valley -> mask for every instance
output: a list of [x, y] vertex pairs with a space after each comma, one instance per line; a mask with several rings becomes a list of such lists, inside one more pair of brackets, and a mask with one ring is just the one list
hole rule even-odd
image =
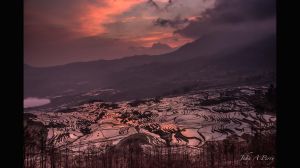
[[[258, 134], [264, 136], [274, 135], [276, 132], [276, 114], [274, 104], [274, 91], [266, 86], [242, 86], [236, 87], [202, 90], [192, 90], [183, 94], [129, 101], [113, 102], [104, 102], [95, 100], [82, 104], [64, 109], [51, 112], [44, 112], [24, 113], [28, 116], [25, 122], [25, 130], [30, 130], [36, 123], [40, 123], [40, 127], [47, 130], [44, 135], [45, 143], [51, 145], [57, 150], [63, 151], [67, 149], [72, 152], [88, 151], [92, 145], [94, 149], [105, 151], [111, 148], [118, 148], [122, 149], [131, 142], [140, 147], [144, 152], [159, 147], [174, 148], [173, 152], [178, 148], [185, 147], [195, 152], [190, 152], [191, 156], [212, 142], [222, 142], [229, 139], [236, 143], [241, 143], [247, 146], [250, 140]], [[34, 136], [32, 131], [28, 131], [27, 137]]]

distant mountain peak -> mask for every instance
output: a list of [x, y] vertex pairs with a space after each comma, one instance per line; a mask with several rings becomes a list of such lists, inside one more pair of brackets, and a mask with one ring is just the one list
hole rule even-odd
[[158, 42], [156, 43], [154, 43], [151, 48], [154, 49], [172, 49], [172, 47], [171, 47], [167, 44], [162, 43]]

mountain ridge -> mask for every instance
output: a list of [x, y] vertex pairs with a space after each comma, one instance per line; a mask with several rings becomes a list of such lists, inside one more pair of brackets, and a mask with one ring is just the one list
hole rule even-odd
[[[223, 44], [223, 42], [215, 42], [222, 38], [218, 35], [213, 35], [211, 39], [206, 37], [185, 45], [173, 52], [166, 54], [151, 56], [147, 55], [127, 57], [114, 60], [102, 60], [87, 62], [73, 63], [59, 66], [43, 68], [37, 68], [25, 65], [24, 68], [25, 82], [25, 97], [32, 96], [42, 97], [58, 95], [67, 90], [73, 90], [73, 94], [77, 94], [100, 88], [106, 89], [110, 88], [130, 93], [138, 98], [142, 95], [145, 96], [149, 95], [139, 92], [148, 92], [150, 96], [156, 96], [151, 93], [167, 92], [177, 88], [184, 87], [187, 85], [193, 85], [201, 83], [215, 84], [214, 82], [218, 80], [220, 81], [224, 80], [230, 82], [231, 78], [238, 78], [240, 76], [262, 74], [266, 72], [271, 72], [275, 73], [276, 52], [276, 38], [274, 34], [270, 34], [255, 40], [251, 39], [246, 39], [242, 44]], [[209, 44], [214, 44], [217, 46], [214, 51], [209, 51], [212, 47], [204, 51], [203, 48], [207, 48]], [[210, 43], [205, 45], [205, 40]], [[232, 75], [225, 75], [230, 72]], [[32, 89], [32, 85], [37, 86]]]

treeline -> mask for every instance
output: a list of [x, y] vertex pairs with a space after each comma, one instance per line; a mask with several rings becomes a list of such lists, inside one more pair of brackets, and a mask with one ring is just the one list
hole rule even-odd
[[246, 168], [251, 167], [256, 168], [275, 167], [275, 161], [267, 160], [258, 160], [253, 158], [249, 161], [245, 160], [241, 160], [242, 155], [252, 152], [254, 153], [250, 156], [264, 155], [268, 157], [275, 157], [276, 153], [275, 148], [275, 134], [271, 134], [265, 135], [256, 133], [255, 136], [249, 136], [246, 141], [238, 141], [238, 139], [232, 138], [221, 141], [206, 142], [201, 148], [191, 148], [187, 146], [154, 146], [156, 147], [150, 146], [143, 148], [135, 143], [134, 141], [121, 147], [119, 146], [107, 146], [106, 149], [100, 148], [90, 145], [84, 150], [80, 150], [75, 152], [70, 150], [66, 147], [56, 148], [51, 144], [42, 143], [39, 147], [28, 144], [25, 144], [24, 165], [25, 168]]

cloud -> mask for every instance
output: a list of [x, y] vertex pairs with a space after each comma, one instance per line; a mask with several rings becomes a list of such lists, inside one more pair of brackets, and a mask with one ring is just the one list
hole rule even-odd
[[165, 5], [165, 9], [167, 9], [174, 4], [174, 0], [168, 0], [168, 2], [166, 6]]
[[[32, 0], [28, 0], [24, 2], [24, 51], [25, 63], [36, 66], [48, 66], [80, 61], [87, 61], [101, 59], [114, 59], [138, 54], [149, 53], [148, 50], [136, 52], [129, 49], [131, 46], [138, 47], [149, 47], [158, 42], [167, 44], [174, 48], [181, 46], [193, 40], [193, 38], [179, 34], [173, 34], [174, 31], [187, 25], [186, 19], [190, 20], [213, 6], [215, 0], [174, 0], [169, 2], [169, 0], [155, 0], [151, 1], [159, 6], [160, 11], [148, 5], [147, 0], [54, 0], [50, 1]], [[167, 26], [163, 26], [165, 21], [167, 21]], [[156, 25], [152, 24], [156, 21]]]
[[168, 27], [176, 28], [177, 29], [186, 25], [190, 22], [189, 19], [185, 18], [183, 19], [179, 17], [181, 16], [178, 16], [173, 19], [167, 19], [159, 18], [154, 21], [154, 24], [155, 26]]
[[[265, 41], [267, 39], [276, 39], [276, 25], [275, 0], [249, 0], [245, 1], [241, 0], [217, 0], [214, 8], [208, 10], [197, 17], [187, 26], [181, 29], [176, 30], [175, 33], [185, 37], [197, 39], [196, 43], [190, 44], [195, 48], [201, 48], [201, 54], [209, 57], [229, 55], [242, 50], [250, 46], [261, 45], [261, 41]], [[264, 11], [257, 11], [262, 10]]]
[[[186, 1], [174, 0], [169, 2], [168, 0], [155, 0], [151, 1], [147, 1], [144, 3], [140, 3], [133, 6], [128, 10], [124, 12], [119, 15], [114, 16], [110, 22], [104, 24], [105, 29], [109, 30], [108, 35], [111, 37], [119, 37], [134, 40], [132, 41], [137, 41], [140, 39], [139, 43], [143, 45], [148, 47], [155, 43], [160, 42], [156, 38], [152, 38], [155, 34], [159, 37], [165, 38], [166, 36], [171, 34], [174, 38], [182, 38], [182, 36], [175, 37], [173, 34], [174, 31], [180, 28], [187, 26], [190, 20], [199, 15], [206, 10], [213, 7], [214, 3], [213, 4], [214, 0], [205, 1], [203, 0], [184, 0]], [[149, 3], [153, 4], [154, 2], [159, 8], [159, 10], [150, 6], [149, 7]], [[173, 47], [177, 47], [172, 41], [168, 42], [164, 41], [164, 43], [167, 43]], [[155, 40], [144, 43], [144, 39], [150, 39], [150, 37]], [[173, 4], [168, 7], [168, 11], [163, 8], [169, 4]], [[182, 45], [186, 43], [177, 43], [177, 45]], [[187, 41], [183, 39], [179, 41]], [[188, 37], [184, 37], [185, 39]]]
[[156, 9], [160, 9], [160, 8], [157, 3], [153, 0], [148, 0], [147, 4], [148, 4]]
[[51, 102], [50, 99], [38, 98], [30, 97], [25, 99], [24, 100], [24, 108], [27, 108], [40, 106], [48, 104]]
[[[29, 0], [25, 2], [24, 7], [25, 25], [31, 24], [37, 26], [42, 23], [65, 27], [71, 31], [81, 35], [82, 36], [92, 36], [107, 32], [102, 25], [105, 23], [109, 22], [112, 17], [121, 13], [129, 9], [133, 6], [143, 1], [143, 0], [82, 0], [71, 0], [73, 1], [65, 0], [42, 1], [40, 0]], [[35, 20], [36, 16], [40, 18], [39, 20]]]
[[175, 31], [175, 32], [188, 37], [196, 37], [198, 38], [205, 35], [219, 32], [234, 31], [246, 31], [263, 34], [269, 31], [274, 33], [275, 29], [276, 19], [276, 1], [272, 0], [249, 0], [245, 1], [239, 0], [217, 0], [214, 8], [208, 10], [201, 16], [196, 20], [183, 29]]
[[151, 1], [145, 0], [55, 0], [50, 1], [32, 0], [28, 0], [24, 2], [24, 48], [25, 62], [34, 65], [41, 66], [61, 64], [80, 61], [86, 61], [100, 59], [114, 59], [144, 53], [139, 50], [139, 52], [128, 49], [131, 47], [144, 47], [148, 48], [157, 43], [162, 43], [167, 44], [173, 48], [179, 47], [198, 38], [203, 38], [206, 36], [225, 37], [232, 42], [240, 42], [244, 40], [237, 36], [245, 36], [244, 41], [251, 40], [276, 32], [275, 0], [171, 0], [152, 0], [151, 2], [159, 6], [159, 10], [148, 5]]
[[[181, 16], [183, 18], [189, 18], [197, 15], [209, 8], [213, 7], [213, 2], [216, 0], [184, 0], [186, 1], [175, 0], [171, 1], [167, 0], [110, 0], [55, 0], [51, 1], [27, 0], [24, 5], [24, 9], [25, 27], [38, 27], [41, 25], [49, 25], [57, 27], [62, 27], [73, 33], [74, 35], [81, 36], [94, 36], [104, 34], [110, 34], [110, 36], [119, 36], [118, 31], [115, 35], [114, 29], [110, 30], [108, 25], [120, 25], [125, 20], [132, 19], [130, 23], [137, 25], [145, 24], [143, 32], [151, 30], [148, 25], [154, 20], [158, 18], [169, 19], [173, 19], [177, 16]], [[154, 8], [148, 6], [150, 4], [163, 8], [168, 5], [168, 10], [157, 10]], [[128, 32], [124, 30], [123, 34], [127, 34]], [[134, 23], [136, 20], [140, 23]]]

